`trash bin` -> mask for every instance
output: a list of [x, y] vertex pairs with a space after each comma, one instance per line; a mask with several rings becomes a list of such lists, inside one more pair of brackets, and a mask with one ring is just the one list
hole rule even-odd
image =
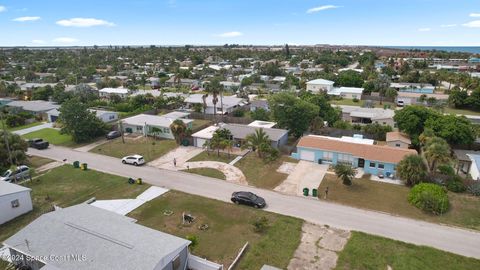
[[135, 182], [136, 181], [132, 178], [129, 178], [128, 181], [129, 184], [134, 184]]
[[139, 178], [136, 180], [137, 184], [141, 185], [142, 183], [142, 178]]
[[309, 189], [305, 187], [303, 190], [303, 194], [304, 196], [308, 196], [309, 194]]
[[318, 192], [317, 189], [312, 189], [312, 195], [313, 197], [317, 197], [318, 196]]
[[73, 164], [74, 169], [75, 168], [79, 168], [80, 166], [80, 165], [79, 161], [74, 161]]
[[83, 170], [87, 170], [88, 168], [87, 163], [82, 163], [81, 166], [82, 171]]

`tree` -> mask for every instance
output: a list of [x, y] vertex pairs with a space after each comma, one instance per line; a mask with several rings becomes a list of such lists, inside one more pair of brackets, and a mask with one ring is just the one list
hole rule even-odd
[[221, 128], [221, 129], [217, 129], [213, 135], [208, 146], [213, 149], [217, 149], [217, 153], [218, 157], [220, 154], [220, 150], [224, 150], [226, 149], [228, 150], [228, 154], [230, 157], [230, 151], [232, 148], [232, 135], [229, 129]]
[[425, 123], [425, 128], [429, 128], [432, 129], [435, 135], [444, 139], [449, 143], [455, 145], [470, 145], [476, 140], [476, 135], [474, 127], [471, 121], [464, 116], [458, 116], [451, 114], [449, 115], [441, 115], [443, 116], [428, 119]]
[[428, 138], [426, 144], [424, 148], [424, 154], [429, 164], [430, 170], [434, 174], [438, 165], [450, 161], [450, 148], [448, 144], [444, 139], [437, 137], [431, 137], [433, 138]]
[[12, 165], [20, 165], [26, 162], [27, 158], [26, 153], [28, 146], [25, 140], [18, 135], [9, 132], [5, 130], [0, 130], [0, 171], [2, 172], [9, 168]]
[[318, 116], [313, 119], [313, 120], [310, 128], [311, 132], [315, 134], [319, 134], [321, 129], [324, 127], [324, 120], [319, 116]]
[[327, 94], [323, 93], [314, 94], [309, 92], [304, 92], [300, 98], [306, 101], [319, 107], [319, 112], [318, 116], [325, 120], [331, 126], [337, 121], [341, 119], [341, 111], [337, 108], [332, 107], [329, 102], [329, 98]]
[[180, 119], [175, 119], [170, 126], [171, 131], [175, 138], [177, 144], [180, 145], [186, 133], [187, 129], [187, 127], [185, 123]]
[[423, 131], [425, 127], [425, 123], [428, 119], [432, 119], [433, 122], [441, 116], [438, 112], [422, 106], [413, 105], [411, 106], [407, 106], [401, 110], [396, 110], [395, 113], [394, 120], [397, 124], [398, 128], [403, 132], [410, 136], [414, 144], [418, 144], [418, 137]]
[[461, 108], [467, 105], [468, 94], [467, 91], [463, 91], [457, 88], [456, 88], [451, 91], [450, 90], [448, 101], [449, 106], [450, 106], [454, 108]]
[[262, 108], [257, 108], [257, 109], [251, 112], [250, 113], [250, 117], [254, 120], [268, 121], [270, 118], [270, 113], [266, 110]]
[[361, 74], [355, 71], [351, 70], [346, 70], [348, 71], [344, 71], [340, 72], [335, 81], [336, 85], [347, 87], [361, 87], [364, 83], [364, 81]]
[[270, 144], [270, 140], [268, 135], [266, 133], [261, 127], [260, 129], [256, 129], [254, 133], [247, 135], [245, 139], [246, 143], [244, 145], [245, 148], [249, 148], [253, 150], [251, 151], [257, 152], [258, 157], [262, 157], [262, 152], [260, 148], [265, 144]]
[[338, 164], [334, 166], [334, 170], [337, 177], [341, 179], [343, 184], [348, 186], [352, 185], [352, 180], [356, 173], [355, 169], [352, 168], [352, 166], [343, 164]]
[[427, 175], [427, 168], [424, 162], [422, 157], [418, 155], [408, 155], [401, 160], [398, 164], [396, 170], [399, 178], [403, 180], [407, 186], [413, 186], [425, 180], [425, 178]]
[[86, 142], [105, 134], [106, 130], [106, 125], [98, 118], [97, 118], [95, 113], [87, 110], [87, 105], [86, 105], [75, 98], [65, 101], [62, 105], [59, 110], [60, 111], [59, 120], [63, 125], [62, 132], [71, 135], [74, 141], [78, 143], [82, 142]]
[[[208, 84], [206, 88], [206, 91], [211, 94], [212, 94], [212, 102], [214, 106], [214, 118], [216, 119], [217, 110], [217, 106], [216, 105], [218, 102], [218, 97], [223, 91], [224, 90], [223, 85], [220, 84], [220, 80], [217, 78], [213, 78]], [[221, 104], [222, 106], [222, 115], [223, 113], [223, 104]]]

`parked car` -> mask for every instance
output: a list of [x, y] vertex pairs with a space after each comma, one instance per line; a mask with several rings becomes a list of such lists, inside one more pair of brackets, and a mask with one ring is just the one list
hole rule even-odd
[[16, 170], [8, 170], [3, 174], [1, 175], [0, 180], [0, 181], [4, 181], [13, 182], [23, 179], [29, 178], [30, 176], [30, 169], [28, 166], [24, 165], [21, 165], [17, 167]]
[[111, 131], [106, 135], [106, 139], [108, 140], [113, 139], [120, 137], [121, 137], [121, 133], [118, 131]]
[[233, 192], [231, 197], [231, 201], [236, 204], [242, 204], [255, 207], [256, 208], [262, 208], [266, 206], [266, 204], [265, 200], [261, 197], [251, 192], [241, 191], [237, 192]]
[[45, 149], [49, 147], [49, 142], [39, 138], [34, 138], [36, 139], [32, 139], [28, 140], [28, 144], [30, 148], [31, 147], [40, 150]]
[[136, 166], [137, 166], [141, 165], [145, 163], [143, 156], [139, 155], [135, 154], [137, 155], [133, 155], [127, 156], [122, 158], [122, 163], [125, 164], [132, 164]]
[[400, 107], [404, 107], [405, 104], [403, 100], [398, 100], [397, 102], [397, 106]]

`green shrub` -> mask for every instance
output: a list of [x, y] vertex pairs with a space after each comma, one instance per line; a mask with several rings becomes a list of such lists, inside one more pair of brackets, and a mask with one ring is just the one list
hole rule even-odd
[[21, 126], [25, 124], [25, 119], [19, 115], [11, 114], [12, 115], [8, 115], [6, 119], [6, 123], [8, 127], [14, 127]]
[[441, 164], [443, 165], [439, 165], [437, 169], [438, 169], [441, 174], [451, 176], [455, 175], [455, 170], [449, 165]]
[[473, 195], [476, 196], [480, 196], [480, 181], [472, 181], [467, 187], [467, 191]]
[[446, 186], [448, 190], [453, 192], [460, 193], [465, 191], [466, 189], [466, 187], [461, 177], [457, 175], [454, 175], [447, 180]]
[[422, 210], [438, 215], [445, 213], [449, 207], [449, 201], [446, 190], [440, 186], [430, 183], [420, 183], [412, 188], [408, 196], [408, 201], [413, 205]]
[[188, 235], [187, 234], [186, 239], [190, 241], [192, 243], [189, 246], [192, 251], [198, 244], [198, 237], [195, 235]]
[[359, 101], [359, 99], [358, 98], [353, 98], [352, 100], [354, 103], [358, 103]]
[[265, 232], [268, 227], [268, 220], [265, 216], [261, 216], [263, 217], [258, 218], [252, 223], [254, 232], [258, 233], [262, 233]]
[[233, 116], [236, 117], [243, 117], [245, 115], [245, 111], [243, 110], [238, 109], [233, 111]]

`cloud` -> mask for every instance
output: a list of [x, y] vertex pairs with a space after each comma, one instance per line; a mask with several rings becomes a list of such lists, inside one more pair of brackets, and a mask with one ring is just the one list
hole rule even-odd
[[5, 6], [1, 6], [0, 4], [0, 12], [2, 12], [6, 11], [6, 7]]
[[66, 37], [58, 37], [60, 38], [56, 38], [52, 41], [58, 43], [63, 43], [68, 44], [77, 42], [78, 40], [74, 38]]
[[419, 28], [418, 31], [422, 32], [426, 32], [431, 31], [431, 28]]
[[458, 25], [456, 24], [442, 24], [444, 25], [440, 25], [440, 27], [445, 28], [455, 27]]
[[36, 40], [38, 39], [30, 41], [34, 44], [46, 44], [46, 41], [42, 40]]
[[473, 21], [463, 24], [462, 25], [466, 27], [475, 28], [480, 28], [480, 20], [477, 20]]
[[241, 36], [244, 34], [242, 33], [237, 31], [234, 31], [230, 32], [226, 32], [218, 35], [216, 36], [223, 37], [236, 37]]
[[33, 21], [36, 21], [41, 19], [41, 17], [35, 16], [27, 16], [23, 17], [19, 17], [12, 20], [14, 21], [21, 22]]
[[480, 17], [480, 13], [470, 13], [469, 16], [472, 17]]
[[91, 18], [73, 18], [69, 19], [65, 19], [55, 22], [59, 25], [67, 27], [83, 27], [102, 26], [115, 26], [115, 24], [114, 23], [99, 19]]
[[320, 6], [308, 9], [308, 10], [305, 12], [309, 14], [314, 13], [325, 10], [332, 9], [336, 9], [341, 7], [342, 6], [328, 5], [322, 5], [324, 6]]

